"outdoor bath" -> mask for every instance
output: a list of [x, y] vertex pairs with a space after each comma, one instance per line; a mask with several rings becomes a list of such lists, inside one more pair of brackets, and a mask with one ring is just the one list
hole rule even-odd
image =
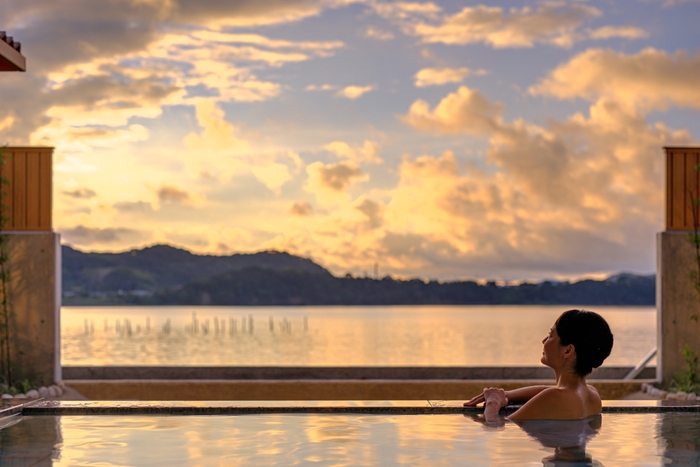
[[555, 422], [534, 422], [521, 426], [511, 423], [486, 427], [479, 419], [480, 409], [463, 408], [460, 401], [401, 401], [379, 402], [348, 401], [320, 402], [181, 402], [164, 405], [156, 403], [74, 402], [46, 402], [3, 410], [16, 413], [0, 418], [0, 465], [130, 465], [134, 466], [225, 465], [466, 465], [474, 466], [549, 465], [660, 466], [670, 464], [695, 465], [700, 459], [700, 405], [690, 403], [606, 401], [603, 414], [598, 420]]

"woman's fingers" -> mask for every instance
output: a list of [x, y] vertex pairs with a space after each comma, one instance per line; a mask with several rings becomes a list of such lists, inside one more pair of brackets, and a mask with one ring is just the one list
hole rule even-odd
[[506, 392], [501, 388], [496, 388], [493, 387], [489, 388], [484, 388], [484, 391], [463, 404], [465, 406], [474, 406], [489, 400], [497, 400], [503, 406], [507, 405], [508, 401], [508, 397], [506, 396]]
[[484, 402], [489, 398], [494, 397], [494, 395], [500, 395], [502, 394], [505, 399], [505, 391], [500, 388], [491, 387], [489, 388], [484, 388], [483, 392], [474, 397], [468, 401], [464, 403], [464, 406], [474, 406]]
[[476, 405], [485, 401], [483, 392], [480, 394], [474, 397], [468, 401], [464, 403], [464, 406], [472, 406]]

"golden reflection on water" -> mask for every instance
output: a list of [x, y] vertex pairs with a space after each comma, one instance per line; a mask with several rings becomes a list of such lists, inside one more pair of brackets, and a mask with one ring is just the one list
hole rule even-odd
[[[565, 306], [411, 306], [405, 307], [62, 307], [61, 334], [62, 365], [195, 365], [252, 366], [256, 365], [307, 366], [537, 366], [541, 355], [541, 339]], [[634, 365], [656, 345], [656, 315], [653, 308], [597, 308], [609, 322], [615, 335], [615, 346], [605, 365]], [[195, 318], [197, 332], [192, 331]], [[247, 323], [254, 321], [252, 331]]]
[[697, 465], [700, 460], [700, 417], [696, 414], [607, 414], [602, 416], [601, 426], [581, 429], [575, 422], [546, 422], [529, 426], [508, 423], [499, 427], [489, 427], [461, 415], [262, 415], [226, 416], [27, 416], [19, 423], [0, 430], [0, 465], [115, 466], [181, 466], [268, 465], [374, 466], [411, 465], [447, 466], [462, 465], [476, 466], [549, 465], [660, 466], [671, 463]]

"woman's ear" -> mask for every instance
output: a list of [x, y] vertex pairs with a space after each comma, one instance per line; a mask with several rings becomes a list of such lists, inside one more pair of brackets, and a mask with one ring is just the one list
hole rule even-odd
[[566, 358], [570, 357], [575, 355], [575, 348], [573, 344], [570, 344], [565, 347], [564, 356]]

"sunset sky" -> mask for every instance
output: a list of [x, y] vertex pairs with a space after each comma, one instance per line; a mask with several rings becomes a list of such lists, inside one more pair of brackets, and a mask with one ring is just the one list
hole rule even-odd
[[0, 75], [0, 144], [54, 146], [54, 225], [64, 242], [85, 251], [121, 251], [163, 242], [210, 255], [278, 249], [310, 258], [337, 274], [371, 274], [377, 262], [380, 275], [445, 279], [524, 279], [598, 277], [622, 271], [652, 273], [655, 269], [655, 234], [663, 229], [663, 146], [697, 145], [700, 137], [700, 2], [688, 0], [439, 2], [392, 2], [368, 0], [6, 0], [0, 3], [0, 28], [22, 43], [28, 72]]

